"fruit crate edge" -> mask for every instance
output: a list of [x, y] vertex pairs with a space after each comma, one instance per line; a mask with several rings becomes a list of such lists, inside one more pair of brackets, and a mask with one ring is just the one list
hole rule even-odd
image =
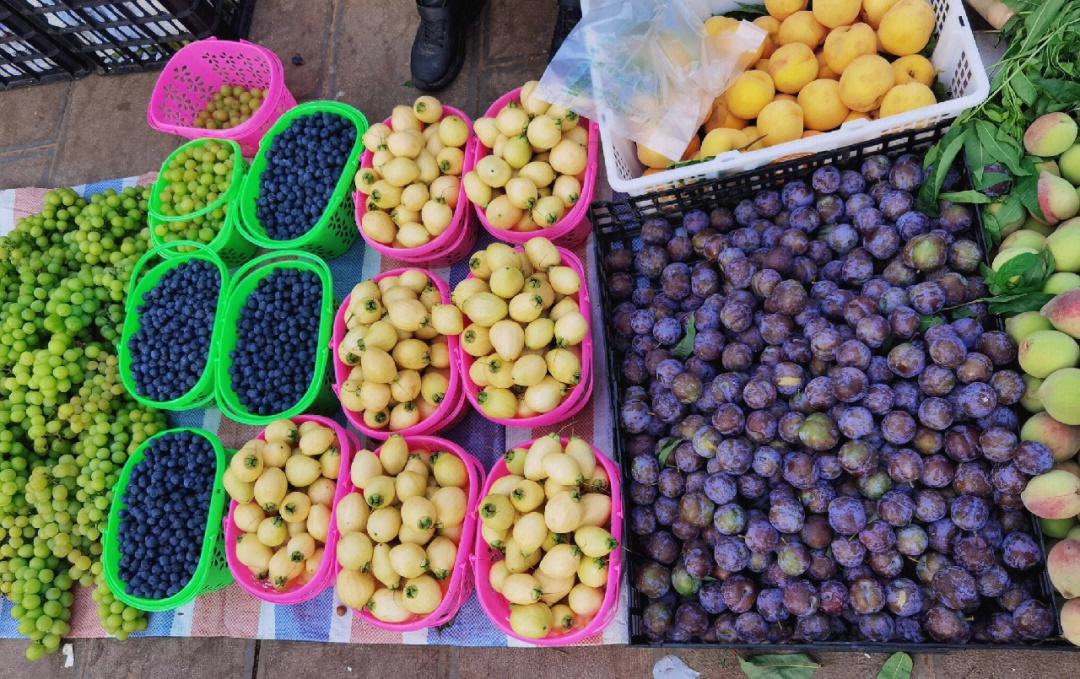
[[[76, 80], [89, 74], [92, 70], [90, 65], [52, 39], [6, 2], [0, 1], [0, 29], [7, 34], [0, 43], [5, 48], [0, 51], [0, 91], [29, 86]], [[20, 54], [11, 54], [16, 50]]]
[[[777, 188], [790, 180], [807, 176], [815, 169], [828, 164], [843, 165], [881, 154], [893, 156], [927, 149], [943, 137], [953, 121], [944, 121], [927, 128], [903, 131], [851, 146], [790, 159], [760, 168], [662, 191], [608, 201], [595, 201], [590, 206], [587, 217], [594, 227], [594, 246], [603, 318], [612, 319], [616, 302], [610, 297], [604, 260], [616, 242], [627, 249], [640, 232], [642, 222], [651, 217], [681, 218], [687, 210], [734, 204], [754, 192], [769, 188]], [[1058, 627], [1058, 636], [1037, 644], [997, 644], [978, 642], [957, 644], [935, 643], [874, 642], [858, 640], [772, 644], [688, 642], [684, 643], [650, 641], [641, 630], [641, 616], [648, 600], [632, 586], [639, 564], [632, 554], [625, 566], [628, 605], [627, 628], [630, 646], [681, 649], [717, 648], [757, 652], [771, 650], [780, 653], [817, 652], [848, 652], [875, 653], [910, 652], [937, 654], [966, 650], [1027, 650], [1080, 652], [1080, 648], [1067, 643], [1060, 637], [1059, 598], [1050, 583], [1044, 564], [1037, 579], [1041, 592], [1053, 607]], [[610, 394], [614, 395], [612, 423], [616, 460], [623, 474], [623, 485], [629, 484], [629, 463], [619, 419], [623, 403], [617, 372], [620, 363], [614, 346], [612, 322], [603, 325]], [[976, 208], [972, 227], [987, 264], [989, 260], [984, 238], [981, 211]], [[1037, 518], [1031, 515], [1034, 535], [1045, 557], [1046, 545]], [[629, 529], [630, 511], [624, 513], [624, 542], [636, 542]], [[1004, 321], [994, 316], [995, 328], [1004, 329]], [[970, 186], [970, 173], [965, 169], [962, 179]]]

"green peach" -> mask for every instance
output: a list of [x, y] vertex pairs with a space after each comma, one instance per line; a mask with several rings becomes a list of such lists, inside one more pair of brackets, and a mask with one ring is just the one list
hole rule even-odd
[[1015, 247], [1026, 247], [1041, 251], [1045, 246], [1046, 240], [1046, 236], [1036, 231], [1024, 229], [1013, 232], [1001, 242], [1000, 249], [1003, 250]]
[[1075, 366], [1080, 357], [1080, 348], [1075, 339], [1064, 333], [1056, 330], [1039, 330], [1026, 335], [1018, 347], [1018, 360], [1021, 367], [1025, 372], [1036, 377], [1045, 378], [1055, 371]]
[[1033, 121], [1025, 133], [1023, 139], [1024, 146], [1029, 154], [1045, 158], [1058, 156], [1071, 147], [1077, 138], [1078, 130], [1077, 123], [1065, 113], [1056, 112], [1046, 114]]
[[1075, 518], [1055, 519], [1049, 519], [1039, 518], [1040, 527], [1044, 535], [1057, 539], [1065, 538], [1070, 530], [1076, 523]]
[[1051, 469], [1066, 471], [1080, 477], [1080, 464], [1073, 460], [1067, 460], [1062, 462], [1058, 462], [1053, 465]]
[[1029, 253], [1038, 254], [1039, 251], [1031, 247], [1022, 247], [1018, 246], [999, 250], [992, 263], [991, 268], [996, 272], [1010, 260], [1020, 255]]
[[1055, 271], [1060, 272], [1080, 272], [1080, 218], [1073, 218], [1059, 225], [1047, 238], [1046, 244], [1054, 257]]
[[1029, 333], [1041, 330], [1048, 330], [1053, 328], [1052, 324], [1037, 311], [1027, 311], [1015, 315], [1009, 318], [1005, 321], [1006, 331], [1018, 345]]
[[1021, 495], [1022, 502], [1031, 513], [1041, 518], [1056, 519], [1070, 518], [1080, 514], [1080, 478], [1066, 472], [1058, 470], [1045, 473], [1031, 478]]
[[1074, 645], [1080, 646], [1080, 599], [1070, 599], [1064, 603], [1061, 609], [1060, 619], [1063, 636], [1068, 641]]
[[1054, 419], [1045, 411], [1034, 415], [1027, 420], [1022, 427], [1020, 436], [1022, 440], [1042, 443], [1050, 449], [1056, 462], [1062, 462], [1070, 459], [1080, 452], [1080, 427], [1064, 424]]
[[1043, 380], [1023, 373], [1022, 377], [1026, 386], [1026, 390], [1020, 401], [1021, 406], [1030, 413], [1037, 413], [1046, 410], [1038, 396], [1038, 392], [1044, 381]]
[[1080, 596], [1080, 541], [1065, 539], [1055, 545], [1048, 553], [1046, 562], [1048, 574], [1053, 585], [1066, 599], [1073, 599]]
[[[1004, 237], [1009, 235], [1019, 229], [1025, 222], [1027, 217], [1026, 212], [1014, 221], [1001, 223], [1001, 235]], [[985, 209], [992, 215], [996, 217], [1002, 208], [1004, 201], [1000, 199], [986, 205]]]
[[1075, 185], [1080, 185], [1080, 144], [1074, 144], [1062, 154], [1058, 160], [1058, 164], [1061, 171], [1061, 175]]
[[1048, 237], [1054, 230], [1054, 227], [1029, 212], [1021, 228], [1038, 232]]
[[1039, 313], [1052, 324], [1054, 328], [1073, 337], [1080, 337], [1080, 288], [1062, 292], [1049, 301], [1041, 308]]
[[1033, 161], [1036, 171], [1040, 173], [1044, 171], [1056, 176], [1062, 177], [1058, 162], [1051, 159], [1042, 159], [1032, 156], [1028, 156], [1029, 159]]
[[1065, 537], [1072, 540], [1080, 540], [1080, 525], [1076, 525], [1071, 528]]
[[1080, 369], [1074, 368], [1066, 368], [1056, 371], [1047, 377], [1038, 389], [1037, 396], [1048, 414], [1059, 422], [1072, 426], [1080, 425]]
[[1055, 224], [1076, 216], [1080, 210], [1080, 198], [1074, 186], [1064, 179], [1044, 171], [1039, 176], [1037, 184], [1037, 196], [1039, 207], [1046, 221], [1050, 224]]
[[1057, 295], [1069, 290], [1080, 288], [1080, 274], [1069, 272], [1058, 272], [1051, 275], [1044, 284], [1043, 292], [1051, 294]]

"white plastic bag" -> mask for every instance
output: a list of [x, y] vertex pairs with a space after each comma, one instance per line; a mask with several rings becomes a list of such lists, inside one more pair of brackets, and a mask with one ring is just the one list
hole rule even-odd
[[669, 158], [678, 160], [708, 114], [716, 96], [723, 92], [747, 66], [748, 54], [756, 53], [767, 33], [750, 22], [741, 22], [735, 31], [726, 31], [714, 38], [707, 36], [704, 24], [710, 13], [704, 0], [595, 0], [577, 26], [573, 29], [541, 78], [535, 97], [565, 107]]

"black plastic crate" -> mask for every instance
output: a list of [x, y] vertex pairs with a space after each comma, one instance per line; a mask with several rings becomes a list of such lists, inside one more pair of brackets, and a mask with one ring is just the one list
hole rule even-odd
[[[589, 208], [589, 217], [596, 235], [594, 241], [603, 317], [612, 320], [617, 302], [611, 298], [603, 261], [608, 252], [620, 249], [638, 250], [643, 244], [639, 237], [642, 222], [650, 217], [681, 218], [687, 211], [725, 206], [729, 207], [763, 189], [776, 188], [793, 179], [808, 179], [814, 169], [827, 164], [846, 166], [874, 155], [898, 156], [902, 154], [924, 152], [945, 134], [951, 121], [945, 121], [928, 128], [905, 131], [848, 147], [792, 159], [747, 172], [645, 195], [604, 202], [594, 202]], [[725, 648], [760, 651], [767, 648], [783, 652], [898, 652], [944, 653], [967, 649], [1080, 651], [1059, 636], [1037, 644], [997, 644], [974, 642], [964, 644], [880, 642], [858, 640], [776, 644], [652, 642], [642, 632], [641, 616], [649, 600], [632, 587], [640, 562], [632, 556], [643, 550], [640, 539], [629, 530], [629, 510], [624, 517], [628, 565], [628, 634], [630, 645], [670, 648]], [[625, 453], [625, 440], [619, 421], [624, 392], [617, 376], [622, 356], [616, 346], [611, 322], [604, 324], [609, 386], [615, 400], [611, 417], [617, 456], [623, 473], [624, 488], [629, 482], [629, 455]], [[1034, 577], [1043, 602], [1056, 612], [1061, 603], [1043, 567]], [[984, 258], [989, 258], [983, 237], [980, 212], [974, 209], [976, 234], [971, 234], [984, 249]], [[1045, 541], [1037, 520], [1032, 516], [1034, 537], [1046, 555]], [[994, 319], [1000, 330], [1005, 328], [1000, 319]]]
[[235, 40], [247, 37], [255, 0], [9, 0], [40, 29], [70, 51], [81, 56], [105, 75], [147, 71], [161, 68], [177, 50], [192, 41], [210, 37]]
[[18, 15], [12, 8], [0, 1], [0, 90], [32, 85], [71, 80], [81, 77], [90, 72], [90, 66], [81, 59], [66, 51]]

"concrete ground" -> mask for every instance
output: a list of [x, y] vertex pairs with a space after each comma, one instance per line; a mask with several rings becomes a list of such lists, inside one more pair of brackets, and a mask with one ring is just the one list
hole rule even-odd
[[[349, 677], [469, 679], [513, 676], [577, 678], [608, 677], [648, 677], [665, 651], [616, 647], [561, 649], [482, 649], [446, 647], [371, 646], [223, 639], [74, 640], [70, 659], [61, 653], [32, 664], [23, 659], [25, 640], [0, 640], [0, 677], [15, 679], [175, 679], [293, 679]], [[158, 73], [111, 77], [90, 76], [79, 81], [0, 93], [0, 188], [75, 184], [154, 171], [180, 139], [150, 130], [144, 112]], [[409, 0], [258, 0], [250, 38], [274, 50], [284, 60], [288, 86], [298, 100], [335, 99], [357, 106], [372, 122], [386, 118], [395, 104], [409, 102], [418, 94], [409, 85], [408, 55], [417, 19]], [[461, 76], [439, 97], [473, 116], [479, 116], [497, 96], [542, 73], [555, 16], [554, 0], [488, 0], [477, 24], [469, 31], [468, 52]], [[1078, 657], [1072, 654], [1004, 651], [915, 656], [914, 679], [963, 679], [979, 677], [1050, 679], [1067, 676]], [[856, 654], [814, 654], [822, 666], [815, 678], [873, 679], [887, 656]], [[705, 679], [743, 676], [732, 652], [698, 650], [675, 653]], [[297, 53], [304, 62], [298, 66], [290, 62]]]

